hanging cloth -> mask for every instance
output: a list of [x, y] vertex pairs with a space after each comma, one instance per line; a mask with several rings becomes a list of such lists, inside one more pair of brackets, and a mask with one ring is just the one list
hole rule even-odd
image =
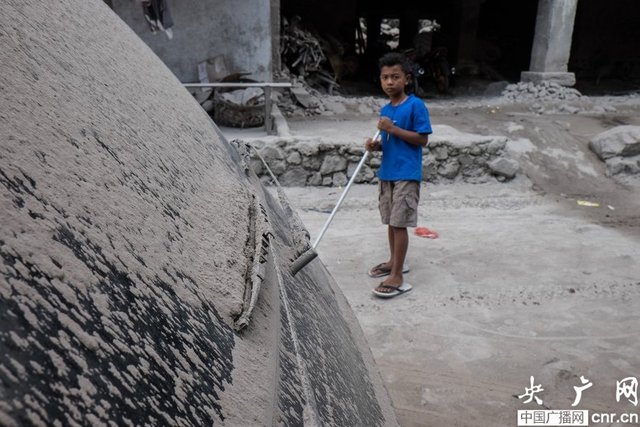
[[143, 0], [142, 2], [143, 12], [149, 26], [151, 32], [155, 34], [158, 31], [164, 31], [169, 39], [172, 39], [173, 35], [171, 27], [173, 26], [173, 21], [170, 14], [166, 0]]

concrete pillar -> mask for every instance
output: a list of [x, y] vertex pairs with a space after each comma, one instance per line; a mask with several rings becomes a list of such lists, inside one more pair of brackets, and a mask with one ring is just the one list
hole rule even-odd
[[573, 86], [575, 82], [575, 74], [568, 72], [567, 64], [569, 60], [574, 23], [578, 0], [539, 0], [534, 39], [530, 65], [530, 70], [521, 73], [521, 80], [537, 82], [544, 81], [553, 81], [565, 86]]

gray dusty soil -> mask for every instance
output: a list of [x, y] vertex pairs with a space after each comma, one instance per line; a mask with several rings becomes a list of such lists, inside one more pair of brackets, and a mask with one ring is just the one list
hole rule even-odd
[[[596, 99], [617, 109], [607, 114], [532, 114], [523, 106], [500, 104], [499, 99], [433, 102], [430, 106], [433, 123], [452, 126], [462, 132], [508, 136], [510, 155], [521, 163], [521, 174], [511, 183], [464, 184], [423, 184], [418, 224], [439, 232], [439, 239], [426, 239], [411, 234], [407, 262], [411, 269], [404, 279], [414, 286], [411, 293], [389, 300], [376, 299], [370, 292], [377, 282], [365, 274], [371, 266], [387, 259], [386, 228], [379, 222], [376, 185], [354, 186], [318, 247], [319, 255], [339, 284], [356, 313], [390, 393], [401, 426], [515, 426], [517, 409], [570, 409], [582, 375], [594, 384], [584, 392], [578, 408], [598, 412], [640, 412], [623, 398], [616, 402], [616, 380], [640, 376], [640, 262], [640, 187], [637, 179], [628, 179], [624, 185], [604, 176], [604, 166], [586, 146], [590, 137], [620, 124], [640, 125], [639, 100], [633, 97]], [[286, 192], [315, 239], [342, 190], [340, 188], [286, 188]], [[293, 135], [349, 135], [362, 142], [374, 130], [375, 117], [350, 116], [313, 119], [290, 123]], [[532, 377], [543, 387], [541, 406], [519, 399]], [[579, 206], [577, 200], [597, 201], [601, 207]]]

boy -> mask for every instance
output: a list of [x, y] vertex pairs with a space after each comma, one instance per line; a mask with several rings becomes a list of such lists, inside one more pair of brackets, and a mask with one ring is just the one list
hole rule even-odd
[[383, 150], [382, 161], [378, 172], [379, 182], [379, 206], [382, 223], [388, 225], [388, 237], [390, 253], [389, 261], [378, 264], [369, 270], [369, 277], [389, 276], [373, 290], [374, 295], [384, 298], [390, 298], [411, 290], [411, 285], [403, 281], [403, 267], [408, 247], [408, 236], [407, 227], [415, 227], [417, 223], [417, 212], [422, 171], [422, 148], [428, 143], [428, 135], [432, 133], [428, 111], [423, 101], [411, 95], [407, 95], [405, 88], [410, 82], [410, 66], [403, 55], [395, 53], [388, 53], [379, 60], [381, 88], [389, 96], [390, 102], [382, 108], [378, 126], [381, 131], [380, 141], [367, 140], [365, 146], [368, 151]]

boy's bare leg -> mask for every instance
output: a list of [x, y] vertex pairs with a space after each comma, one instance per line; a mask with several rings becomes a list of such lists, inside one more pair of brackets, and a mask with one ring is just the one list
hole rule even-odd
[[389, 225], [388, 228], [388, 239], [390, 252], [390, 256], [389, 260], [387, 264], [390, 269], [392, 269], [394, 260], [394, 229], [393, 227]]
[[388, 226], [388, 239], [390, 254], [389, 260], [383, 264], [385, 268], [392, 269], [393, 262], [394, 258], [394, 235], [393, 228], [392, 226]]
[[[382, 284], [392, 286], [400, 286], [403, 282], [403, 276], [402, 271], [408, 247], [408, 233], [407, 228], [401, 228], [389, 226], [389, 239], [391, 254], [391, 273]], [[391, 289], [377, 287], [377, 291], [385, 293], [389, 293], [393, 291]]]

